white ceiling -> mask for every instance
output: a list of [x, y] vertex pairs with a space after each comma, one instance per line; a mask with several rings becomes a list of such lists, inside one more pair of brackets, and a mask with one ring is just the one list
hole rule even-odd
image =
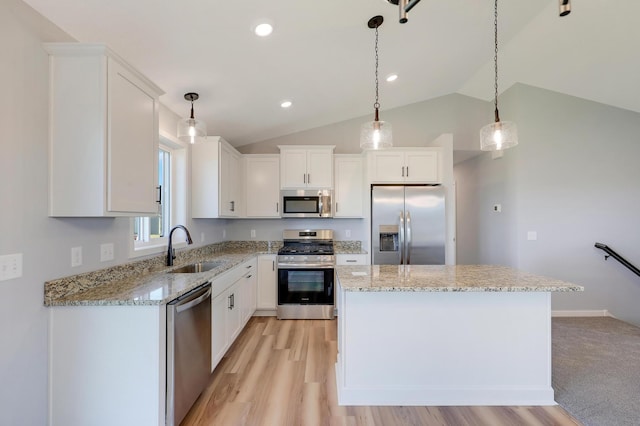
[[[380, 102], [384, 110], [456, 92], [488, 100], [493, 98], [493, 2], [489, 0], [423, 0], [409, 15], [409, 23], [398, 24], [398, 9], [384, 0], [241, 0], [24, 0], [28, 4], [80, 42], [104, 42], [166, 91], [160, 101], [180, 116], [188, 115], [189, 105], [182, 95], [193, 90], [201, 95], [195, 106], [196, 118], [206, 120], [210, 135], [221, 135], [235, 146], [251, 143], [372, 113], [374, 97], [374, 32], [365, 25], [372, 16], [380, 14], [386, 19], [380, 30]], [[638, 81], [640, 74], [640, 25], [640, 0], [574, 0], [572, 14], [559, 19], [557, 0], [503, 0], [500, 4], [500, 91], [520, 82], [640, 112]], [[265, 18], [274, 24], [275, 30], [269, 38], [257, 38], [251, 26]], [[392, 84], [382, 78], [393, 71], [401, 77]], [[279, 103], [288, 98], [295, 103], [288, 111], [280, 108]]]

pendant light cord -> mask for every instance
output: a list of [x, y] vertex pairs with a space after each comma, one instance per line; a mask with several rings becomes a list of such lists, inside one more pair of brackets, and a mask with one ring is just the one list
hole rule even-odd
[[494, 96], [495, 116], [495, 123], [500, 121], [498, 109], [498, 0], [495, 0], [494, 19], [494, 61], [495, 77], [494, 84], [495, 92]]
[[380, 106], [379, 101], [379, 90], [378, 67], [379, 60], [378, 47], [378, 24], [375, 27], [375, 101], [374, 105], [375, 113], [375, 121], [378, 121], [379, 117], [378, 116], [378, 110]]

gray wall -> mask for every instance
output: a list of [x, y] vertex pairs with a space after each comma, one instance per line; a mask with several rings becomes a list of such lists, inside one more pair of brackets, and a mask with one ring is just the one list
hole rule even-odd
[[[603, 252], [593, 247], [595, 242], [604, 242], [636, 265], [640, 265], [640, 186], [640, 168], [637, 164], [640, 153], [640, 114], [524, 85], [516, 85], [501, 97], [501, 111], [510, 111], [518, 126], [520, 145], [506, 151], [502, 159], [492, 160], [489, 152], [459, 164], [454, 168], [458, 186], [458, 263], [493, 263], [510, 265], [528, 271], [567, 280], [585, 286], [585, 292], [580, 294], [554, 294], [553, 310], [608, 310], [616, 317], [640, 325], [640, 310], [636, 309], [640, 296], [640, 278], [612, 259], [604, 261]], [[493, 203], [502, 203], [503, 214], [491, 213]], [[528, 231], [537, 231], [537, 241], [527, 240]]]

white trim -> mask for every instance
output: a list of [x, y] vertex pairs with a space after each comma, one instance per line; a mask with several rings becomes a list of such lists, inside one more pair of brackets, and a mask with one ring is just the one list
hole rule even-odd
[[552, 310], [552, 317], [614, 317], [608, 310], [604, 309], [602, 310]]

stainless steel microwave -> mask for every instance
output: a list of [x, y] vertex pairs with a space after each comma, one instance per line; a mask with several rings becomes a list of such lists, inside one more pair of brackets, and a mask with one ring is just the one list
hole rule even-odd
[[332, 190], [307, 190], [302, 189], [298, 190], [281, 190], [282, 214], [282, 218], [328, 218], [332, 217]]

